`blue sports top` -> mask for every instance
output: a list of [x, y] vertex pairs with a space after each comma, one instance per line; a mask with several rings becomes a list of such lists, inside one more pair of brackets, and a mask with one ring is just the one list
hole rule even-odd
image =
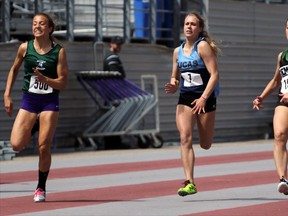
[[[194, 44], [192, 48], [192, 50], [189, 56], [186, 56], [184, 53], [183, 48], [186, 42], [185, 40], [179, 47], [178, 52], [178, 57], [177, 64], [181, 74], [180, 87], [180, 93], [195, 93], [202, 94], [204, 91], [210, 78], [210, 75], [208, 71], [202, 58], [198, 55], [198, 51], [197, 46], [200, 41], [207, 40], [203, 37], [200, 37]], [[216, 88], [212, 94], [214, 94], [214, 96], [218, 96], [218, 94], [214, 92], [219, 92], [219, 85], [217, 85]]]

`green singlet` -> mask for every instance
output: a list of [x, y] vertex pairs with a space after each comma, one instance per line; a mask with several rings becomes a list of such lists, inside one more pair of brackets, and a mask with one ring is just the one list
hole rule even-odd
[[62, 47], [58, 44], [51, 41], [51, 50], [47, 53], [42, 55], [38, 53], [35, 49], [33, 44], [34, 40], [30, 40], [28, 43], [26, 54], [24, 58], [24, 82], [22, 90], [26, 92], [37, 94], [48, 95], [55, 95], [59, 94], [59, 90], [54, 89], [44, 83], [37, 81], [35, 74], [33, 69], [37, 68], [43, 75], [53, 79], [57, 78], [57, 68], [58, 58], [59, 52]]

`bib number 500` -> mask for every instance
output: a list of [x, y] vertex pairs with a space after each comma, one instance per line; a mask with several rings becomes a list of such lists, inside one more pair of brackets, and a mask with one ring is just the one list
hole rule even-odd
[[45, 94], [52, 93], [53, 91], [53, 90], [49, 85], [45, 83], [39, 82], [36, 76], [31, 76], [30, 83], [29, 92], [40, 94]]

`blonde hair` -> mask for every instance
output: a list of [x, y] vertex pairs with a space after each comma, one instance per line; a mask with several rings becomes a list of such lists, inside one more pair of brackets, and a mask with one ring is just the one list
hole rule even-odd
[[221, 49], [218, 47], [216, 42], [208, 33], [205, 29], [206, 29], [205, 25], [205, 21], [203, 17], [197, 12], [195, 11], [191, 11], [185, 16], [185, 20], [188, 16], [195, 16], [199, 21], [199, 27], [203, 28], [202, 29], [202, 32], [200, 32], [199, 37], [204, 37], [211, 47], [213, 51], [216, 56], [220, 54], [221, 53]]

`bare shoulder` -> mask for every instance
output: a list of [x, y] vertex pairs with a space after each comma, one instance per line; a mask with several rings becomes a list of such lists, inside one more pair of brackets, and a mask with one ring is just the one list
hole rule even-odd
[[198, 54], [202, 57], [208, 56], [212, 56], [213, 55], [213, 51], [211, 45], [206, 41], [200, 41], [198, 45]]
[[173, 52], [173, 56], [176, 57], [178, 56], [179, 48], [180, 47], [176, 47]]
[[179, 47], [177, 47], [174, 49], [174, 53], [178, 53]]
[[282, 54], [284, 53], [282, 52], [280, 52], [277, 57], [277, 61], [279, 65], [280, 63]]
[[26, 53], [28, 44], [28, 42], [23, 42], [25, 43], [20, 44], [18, 51], [19, 54], [24, 57]]
[[203, 40], [199, 42], [198, 45], [198, 49], [204, 49], [211, 48], [210, 44], [206, 41], [204, 40]]
[[28, 42], [24, 42], [20, 44], [19, 49], [25, 49], [26, 51], [28, 44]]
[[61, 47], [61, 49], [60, 49], [58, 58], [62, 61], [65, 60], [65, 62], [67, 57], [66, 56], [66, 52], [64, 48], [65, 47]]
[[59, 52], [63, 54], [67, 53], [66, 52], [64, 47], [61, 47]]

